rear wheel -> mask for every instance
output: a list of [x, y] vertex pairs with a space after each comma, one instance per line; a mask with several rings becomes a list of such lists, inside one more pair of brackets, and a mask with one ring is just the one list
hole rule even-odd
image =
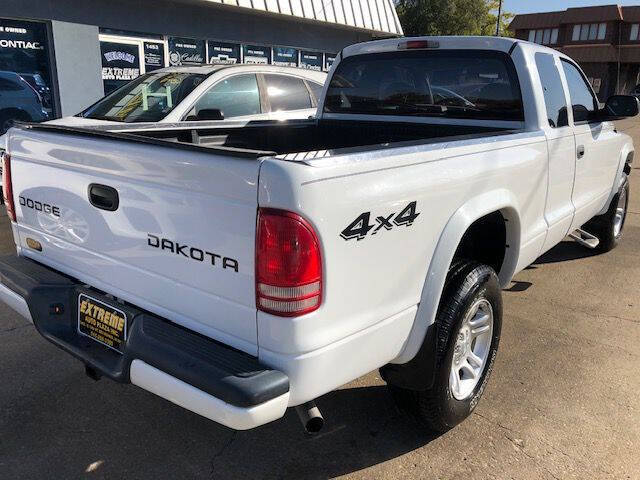
[[597, 250], [601, 252], [608, 252], [617, 246], [622, 236], [627, 213], [629, 197], [629, 183], [626, 174], [622, 174], [625, 176], [622, 186], [612, 200], [608, 210], [605, 214], [595, 217], [584, 225], [584, 230], [596, 236], [599, 240]]
[[454, 263], [449, 272], [436, 318], [438, 336], [436, 354], [436, 373], [433, 385], [425, 391], [415, 391], [390, 385], [390, 391], [400, 407], [412, 414], [429, 429], [439, 432], [447, 431], [469, 416], [482, 396], [494, 364], [500, 337], [502, 314], [501, 292], [497, 276], [493, 269], [477, 262], [461, 260]]

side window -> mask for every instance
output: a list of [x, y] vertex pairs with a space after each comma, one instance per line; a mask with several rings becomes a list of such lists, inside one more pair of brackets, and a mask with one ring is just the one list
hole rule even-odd
[[267, 88], [267, 93], [271, 107], [271, 112], [294, 110], [309, 108], [312, 106], [309, 92], [301, 79], [291, 76], [272, 74], [264, 74]]
[[559, 72], [554, 61], [553, 55], [541, 53], [535, 53], [535, 59], [537, 68], [542, 86], [549, 125], [554, 128], [568, 125], [567, 107], [563, 88]]
[[230, 77], [217, 83], [199, 98], [194, 106], [194, 114], [197, 115], [200, 110], [207, 109], [217, 109], [221, 111], [225, 118], [229, 118], [248, 115], [253, 115], [261, 113], [260, 98], [256, 76], [253, 74], [243, 74]]
[[563, 69], [567, 80], [574, 118], [574, 122], [583, 122], [588, 121], [592, 118], [596, 108], [596, 101], [585, 79], [580, 72], [575, 66], [566, 60], [562, 60]]
[[321, 95], [323, 87], [323, 85], [312, 81], [307, 81], [307, 83], [316, 99], [319, 102]]

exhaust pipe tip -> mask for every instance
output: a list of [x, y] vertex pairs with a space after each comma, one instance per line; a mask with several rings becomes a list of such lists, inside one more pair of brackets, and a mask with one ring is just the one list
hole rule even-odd
[[316, 434], [320, 432], [324, 425], [324, 420], [322, 416], [318, 416], [320, 417], [315, 417], [308, 420], [304, 427], [306, 432], [310, 434]]
[[320, 411], [314, 401], [310, 401], [295, 407], [298, 415], [306, 433], [313, 435], [318, 433], [324, 427], [324, 419]]

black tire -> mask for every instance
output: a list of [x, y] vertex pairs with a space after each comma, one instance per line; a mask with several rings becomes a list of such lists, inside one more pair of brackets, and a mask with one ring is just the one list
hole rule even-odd
[[[499, 343], [502, 318], [502, 306], [501, 291], [496, 273], [491, 267], [473, 261], [457, 260], [451, 266], [445, 285], [436, 318], [437, 331], [436, 370], [435, 379], [431, 388], [423, 391], [408, 390], [389, 384], [389, 391], [400, 408], [416, 417], [419, 422], [432, 431], [442, 433], [454, 427], [470, 415], [482, 396], [494, 365]], [[493, 313], [493, 328], [488, 355], [476, 386], [466, 398], [459, 400], [453, 396], [449, 380], [456, 341], [464, 319], [469, 310], [479, 299], [486, 299], [491, 306]]]
[[[623, 174], [625, 178], [622, 185], [617, 193], [613, 198], [610, 204], [609, 208], [605, 214], [595, 217], [585, 224], [583, 229], [589, 233], [596, 236], [600, 241], [596, 250], [602, 253], [608, 252], [615, 248], [618, 244], [623, 235], [628, 206], [629, 196], [629, 184], [627, 175]], [[621, 195], [624, 195], [623, 204], [624, 202], [624, 210], [619, 231], [616, 234], [616, 213]]]

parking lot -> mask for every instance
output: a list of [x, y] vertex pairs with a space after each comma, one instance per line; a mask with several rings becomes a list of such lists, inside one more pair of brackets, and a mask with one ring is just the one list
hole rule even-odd
[[[489, 387], [472, 417], [446, 435], [431, 437], [397, 411], [376, 371], [317, 400], [326, 420], [326, 428], [316, 437], [306, 437], [293, 410], [281, 420], [247, 432], [235, 432], [182, 409], [140, 389], [104, 380], [96, 382], [85, 376], [83, 365], [41, 338], [33, 327], [6, 306], [0, 304], [0, 477], [5, 478], [322, 478], [344, 476], [354, 478], [632, 479], [639, 478], [638, 453], [640, 446], [640, 377], [636, 373], [640, 359], [640, 166], [637, 159], [631, 178], [631, 198], [624, 238], [616, 251], [598, 256], [568, 240], [562, 243], [518, 275], [510, 289], [504, 292], [505, 312], [500, 350]], [[0, 253], [11, 253], [14, 247], [5, 214], [0, 219]], [[640, 123], [637, 119], [620, 124], [640, 146]]]

